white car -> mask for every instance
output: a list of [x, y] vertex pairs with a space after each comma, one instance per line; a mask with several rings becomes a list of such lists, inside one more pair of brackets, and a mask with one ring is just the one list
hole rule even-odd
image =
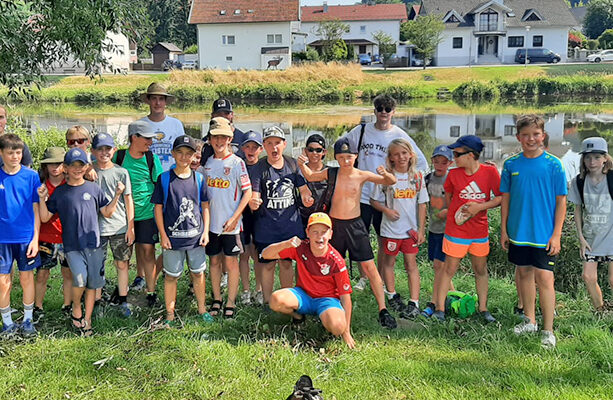
[[191, 70], [198, 69], [197, 62], [195, 61], [189, 60], [187, 60], [183, 62], [182, 67], [183, 70]]
[[604, 50], [598, 53], [592, 54], [587, 57], [588, 62], [593, 62], [598, 63], [604, 61], [613, 61], [613, 49], [609, 49], [611, 50]]

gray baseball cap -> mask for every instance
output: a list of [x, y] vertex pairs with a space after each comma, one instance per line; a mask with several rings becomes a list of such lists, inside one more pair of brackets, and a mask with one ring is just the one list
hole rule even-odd
[[128, 128], [128, 132], [129, 136], [137, 135], [137, 134], [143, 137], [150, 138], [156, 138], [157, 134], [148, 122], [142, 120], [138, 120], [129, 124]]
[[273, 137], [277, 137], [282, 139], [285, 140], [285, 134], [283, 130], [279, 127], [277, 126], [270, 126], [272, 127], [265, 128], [263, 132], [263, 138], [264, 142], [267, 138]]
[[580, 154], [599, 153], [603, 154], [608, 153], [608, 143], [604, 138], [600, 137], [591, 137], [584, 140], [581, 145], [581, 150]]

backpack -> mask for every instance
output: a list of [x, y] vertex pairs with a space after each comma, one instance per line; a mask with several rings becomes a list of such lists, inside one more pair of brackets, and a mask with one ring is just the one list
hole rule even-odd
[[[576, 182], [578, 190], [581, 200], [582, 204], [586, 204], [584, 202], [584, 194], [585, 178], [581, 178], [580, 173], [576, 178]], [[608, 171], [606, 176], [609, 193], [611, 197], [612, 201], [613, 199], [613, 171], [611, 170], [609, 171]]]
[[[162, 187], [163, 193], [163, 211], [167, 210], [166, 209], [166, 205], [168, 197], [169, 190], [170, 176], [170, 171], [166, 171], [160, 175], [160, 179]], [[200, 172], [194, 171], [193, 177], [196, 181], [198, 190], [198, 196], [200, 196], [201, 189], [204, 182], [204, 176]], [[201, 208], [200, 200], [198, 203]]]
[[[152, 182], [156, 182], [155, 181], [153, 177], [154, 164], [153, 153], [150, 151], [148, 151], [144, 153], [149, 171], [150, 173], [150, 177]], [[126, 153], [127, 149], [121, 149], [117, 151], [116, 162], [119, 166], [122, 166], [125, 158]]]
[[448, 314], [454, 315], [460, 318], [465, 318], [472, 315], [476, 312], [476, 305], [478, 301], [477, 295], [470, 295], [466, 293], [458, 291], [450, 291], [447, 295], [445, 303], [445, 309]]

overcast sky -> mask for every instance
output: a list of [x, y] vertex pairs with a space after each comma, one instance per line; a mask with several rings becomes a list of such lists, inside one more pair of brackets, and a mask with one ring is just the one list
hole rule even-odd
[[[356, 0], [327, 0], [328, 5], [350, 5], [360, 1]], [[306, 6], [322, 5], [324, 0], [300, 0], [301, 5]]]

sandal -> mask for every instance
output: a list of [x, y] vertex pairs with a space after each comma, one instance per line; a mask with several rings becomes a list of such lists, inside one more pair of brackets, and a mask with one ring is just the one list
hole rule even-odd
[[83, 317], [78, 318], [76, 317], [71, 313], [70, 312], [70, 317], [72, 321], [72, 324], [74, 328], [80, 331], [85, 323], [85, 321]]
[[221, 300], [213, 300], [211, 307], [209, 309], [209, 314], [212, 316], [218, 316], [220, 311], [221, 311], [222, 305], [223, 304]]
[[83, 323], [84, 325], [81, 329], [81, 336], [84, 337], [90, 337], [94, 334], [93, 330], [91, 326], [87, 321], [83, 319]]
[[235, 307], [233, 307], [225, 306], [223, 312], [223, 318], [227, 319], [231, 319], [234, 318], [235, 314]]

